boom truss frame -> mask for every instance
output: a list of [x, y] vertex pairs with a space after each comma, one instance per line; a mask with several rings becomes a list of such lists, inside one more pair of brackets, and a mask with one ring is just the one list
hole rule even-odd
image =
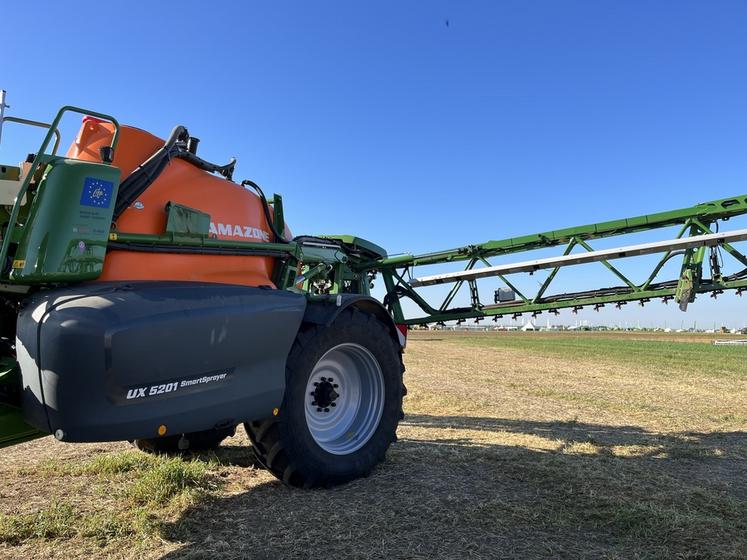
[[[720, 225], [731, 218], [747, 214], [747, 194], [672, 211], [557, 230], [419, 255], [406, 254], [388, 257], [359, 265], [359, 269], [374, 269], [382, 275], [387, 292], [385, 302], [398, 324], [410, 325], [472, 319], [478, 322], [486, 318], [497, 320], [505, 316], [516, 318], [526, 313], [535, 317], [544, 312], [557, 314], [560, 309], [569, 308], [575, 312], [587, 306], [597, 310], [611, 304], [620, 307], [632, 301], [644, 305], [656, 297], [666, 302], [674, 300], [684, 312], [698, 294], [710, 293], [713, 298], [730, 289], [741, 295], [747, 288], [747, 257], [732, 244], [745, 239], [744, 230], [719, 234]], [[620, 285], [588, 291], [547, 295], [561, 268], [598, 261], [620, 281]], [[593, 240], [654, 230], [680, 226], [675, 240], [597, 251], [590, 245]], [[643, 282], [636, 283], [609, 261], [620, 258], [628, 259], [652, 253], [662, 253], [661, 257]], [[495, 266], [488, 259], [495, 257], [547, 248], [564, 247], [559, 257]], [[497, 277], [517, 298], [510, 301], [500, 301], [498, 290], [491, 304], [481, 301], [476, 279], [488, 276]], [[517, 274], [530, 274], [541, 269], [551, 270], [534, 294], [522, 293], [508, 277]], [[444, 264], [453, 262], [465, 263], [461, 272], [413, 278], [414, 269], [419, 266]], [[431, 305], [419, 291], [423, 286], [453, 282], [453, 286], [437, 305]], [[721, 272], [720, 249], [744, 267], [740, 272], [725, 277]], [[658, 281], [659, 274], [667, 263], [681, 256], [679, 278]], [[421, 317], [406, 317], [400, 302], [408, 298], [424, 313]], [[469, 288], [469, 307], [456, 307], [453, 302], [466, 283]], [[704, 264], [710, 267], [710, 276], [704, 275]], [[578, 247], [586, 252], [572, 254]], [[712, 253], [706, 260], [708, 248]]]

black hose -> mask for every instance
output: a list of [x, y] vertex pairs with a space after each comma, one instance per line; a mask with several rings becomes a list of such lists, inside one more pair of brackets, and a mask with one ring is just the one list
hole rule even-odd
[[207, 172], [219, 174], [231, 181], [236, 162], [235, 158], [231, 158], [228, 164], [222, 166], [208, 162], [189, 151], [188, 147], [189, 133], [185, 126], [176, 126], [163, 146], [152, 155], [128, 176], [121, 184], [115, 205], [113, 219], [116, 220], [158, 177], [172, 158], [179, 158]]
[[[182, 159], [202, 170], [212, 173], [218, 173], [231, 181], [236, 162], [235, 158], [231, 158], [228, 164], [222, 166], [208, 162], [188, 150], [189, 132], [184, 126], [176, 126], [163, 146], [152, 155], [127, 177], [120, 186], [113, 214], [114, 221], [155, 181], [173, 157]], [[268, 226], [271, 230], [277, 242], [290, 243], [277, 229], [273, 221], [268, 202], [261, 188], [254, 182], [250, 180], [244, 180], [240, 185], [252, 187], [257, 193], [262, 203], [263, 210]]]
[[276, 241], [283, 243], [290, 243], [277, 229], [271, 215], [269, 205], [263, 191], [259, 185], [249, 179], [242, 181], [241, 186], [250, 186], [256, 191], [262, 203], [264, 213], [267, 223], [271, 230], [274, 236]]
[[184, 160], [201, 169], [211, 173], [217, 173], [225, 177], [226, 179], [231, 180], [236, 162], [235, 158], [230, 159], [229, 163], [221, 166], [207, 161], [194, 154], [186, 149], [180, 150], [173, 156]]
[[186, 142], [189, 136], [187, 129], [183, 126], [175, 126], [165, 144], [136, 169], [121, 183], [113, 213], [113, 221], [117, 219], [157, 178], [174, 155], [175, 148], [179, 142]]

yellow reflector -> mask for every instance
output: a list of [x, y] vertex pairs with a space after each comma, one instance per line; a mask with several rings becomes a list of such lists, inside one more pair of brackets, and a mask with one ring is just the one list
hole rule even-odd
[[277, 416], [279, 413], [279, 408], [274, 408], [273, 411], [273, 416]]
[[163, 436], [167, 433], [167, 429], [166, 425], [160, 425], [158, 428], [158, 434], [159, 436]]

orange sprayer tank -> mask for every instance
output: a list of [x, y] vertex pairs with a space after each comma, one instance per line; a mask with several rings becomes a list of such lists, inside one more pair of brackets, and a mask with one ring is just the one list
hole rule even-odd
[[[210, 232], [219, 239], [257, 242], [270, 241], [271, 235], [259, 197], [241, 186], [206, 172], [180, 159], [173, 159], [158, 177], [118, 219], [116, 225], [119, 232], [145, 234], [164, 234], [166, 222], [166, 204], [170, 201], [208, 213], [211, 218]], [[273, 257], [154, 253], [117, 250], [107, 253], [103, 272], [98, 281], [131, 280], [163, 280], [198, 281], [256, 286], [270, 285], [274, 262]], [[112, 164], [121, 170], [121, 181], [163, 145], [164, 141], [145, 131], [130, 126], [121, 126], [119, 140]], [[86, 116], [76, 139], [67, 152], [68, 157], [90, 161], [100, 161], [99, 149], [110, 144], [114, 129], [112, 124]]]

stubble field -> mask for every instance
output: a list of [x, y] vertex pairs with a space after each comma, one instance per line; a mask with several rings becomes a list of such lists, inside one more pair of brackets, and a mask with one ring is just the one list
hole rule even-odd
[[621, 558], [747, 558], [747, 347], [713, 347], [708, 336], [583, 333], [478, 333], [412, 332], [406, 354], [406, 416], [386, 460], [370, 477], [335, 489], [304, 491], [286, 488], [256, 464], [242, 429], [215, 454], [178, 458], [154, 457], [136, 452], [126, 443], [80, 445], [56, 443], [48, 438], [0, 451], [0, 558], [259, 558]]

